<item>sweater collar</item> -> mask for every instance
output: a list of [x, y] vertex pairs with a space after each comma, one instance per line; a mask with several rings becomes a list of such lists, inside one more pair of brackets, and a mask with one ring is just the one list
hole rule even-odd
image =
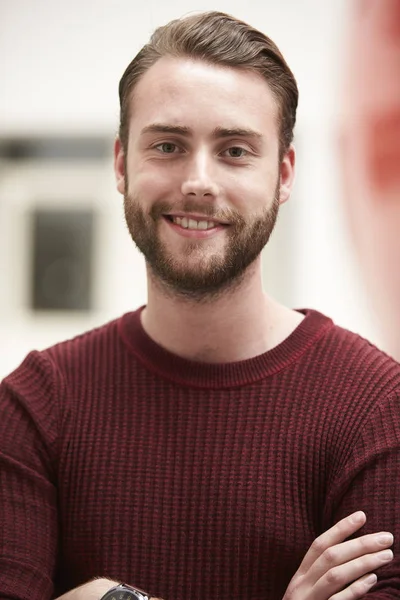
[[226, 363], [207, 363], [188, 360], [172, 353], [158, 344], [149, 337], [142, 326], [140, 315], [144, 306], [135, 311], [124, 315], [119, 322], [119, 333], [127, 349], [149, 370], [161, 377], [182, 385], [198, 388], [218, 389], [243, 386], [263, 379], [274, 374], [283, 369], [295, 361], [329, 329], [334, 325], [331, 319], [314, 310], [308, 309], [299, 310], [305, 317], [293, 332], [276, 347], [256, 357], [242, 361]]

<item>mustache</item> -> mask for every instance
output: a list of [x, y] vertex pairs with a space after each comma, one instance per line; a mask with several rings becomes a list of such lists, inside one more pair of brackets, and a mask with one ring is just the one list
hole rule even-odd
[[217, 208], [208, 203], [206, 204], [193, 199], [185, 199], [184, 201], [173, 203], [163, 201], [153, 204], [149, 212], [150, 217], [154, 220], [156, 220], [168, 213], [179, 212], [195, 213], [203, 216], [209, 220], [217, 220], [229, 222], [231, 224], [242, 224], [244, 221], [243, 217], [235, 211], [229, 208]]

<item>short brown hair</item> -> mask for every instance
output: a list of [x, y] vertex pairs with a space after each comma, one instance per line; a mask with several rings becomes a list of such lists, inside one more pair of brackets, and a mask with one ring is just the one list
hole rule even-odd
[[296, 80], [276, 44], [261, 32], [225, 13], [213, 11], [194, 15], [173, 21], [156, 29], [149, 41], [139, 52], [126, 69], [119, 83], [120, 111], [120, 121], [119, 134], [123, 148], [127, 149], [128, 141], [130, 110], [130, 103], [133, 88], [148, 69], [162, 57], [191, 58], [214, 64], [248, 70], [258, 73], [267, 81], [279, 104], [280, 134], [280, 152], [281, 158], [292, 142], [298, 99], [298, 92]]

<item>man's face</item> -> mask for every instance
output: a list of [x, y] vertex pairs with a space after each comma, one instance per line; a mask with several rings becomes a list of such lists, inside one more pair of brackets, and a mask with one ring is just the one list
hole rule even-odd
[[131, 106], [131, 118], [127, 156], [117, 140], [115, 165], [119, 191], [124, 194], [126, 219], [131, 236], [144, 255], [152, 274], [174, 291], [198, 299], [216, 294], [238, 280], [259, 255], [274, 227], [280, 203], [289, 196], [293, 178], [294, 152], [292, 148], [279, 164], [279, 146], [278, 113], [276, 102], [266, 82], [259, 75], [237, 69], [225, 68], [187, 59], [162, 58], [146, 72], [135, 88]]

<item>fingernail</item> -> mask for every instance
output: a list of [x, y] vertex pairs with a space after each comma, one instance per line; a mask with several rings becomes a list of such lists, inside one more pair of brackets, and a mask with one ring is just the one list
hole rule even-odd
[[393, 543], [393, 536], [391, 533], [387, 532], [379, 534], [377, 538], [380, 544], [384, 545], [388, 545]]
[[364, 521], [365, 519], [365, 513], [361, 511], [358, 511], [352, 515], [351, 520], [354, 523], [360, 523]]
[[382, 562], [387, 562], [393, 559], [393, 552], [390, 550], [384, 550], [379, 553], [379, 557]]
[[366, 577], [364, 581], [367, 585], [374, 585], [377, 581], [377, 577], [375, 574], [371, 574], [367, 576]]

